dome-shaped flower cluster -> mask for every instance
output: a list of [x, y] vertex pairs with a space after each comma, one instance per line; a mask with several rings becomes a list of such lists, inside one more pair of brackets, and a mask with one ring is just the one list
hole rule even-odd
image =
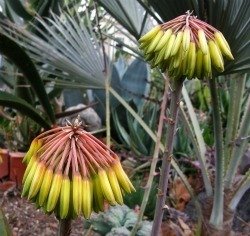
[[152, 67], [158, 66], [164, 73], [167, 70], [170, 76], [175, 78], [184, 77], [189, 78], [187, 79], [209, 77], [212, 73], [212, 66], [219, 72], [224, 72], [224, 61], [223, 56], [230, 60], [234, 59], [228, 44], [222, 33], [210, 25], [187, 12], [187, 13], [163, 24], [155, 26], [155, 27], [139, 39], [140, 47], [144, 53], [145, 59], [151, 63]]
[[73, 218], [81, 214], [88, 219], [93, 209], [96, 212], [103, 211], [105, 201], [112, 205], [119, 204], [123, 204], [123, 194], [126, 192], [130, 193], [134, 188], [124, 171], [120, 163], [118, 156], [104, 144], [92, 135], [81, 128], [81, 123], [76, 119], [75, 124], [62, 127], [57, 127], [43, 133], [34, 139], [24, 159], [27, 166], [23, 179], [23, 187], [22, 196], [26, 196], [30, 200], [36, 203], [37, 207], [42, 207], [46, 213], [54, 212], [58, 218], [62, 219], [67, 218]]

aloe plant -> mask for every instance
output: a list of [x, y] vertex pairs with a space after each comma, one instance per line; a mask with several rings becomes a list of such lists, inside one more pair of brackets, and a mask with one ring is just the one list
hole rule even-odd
[[[109, 69], [104, 76], [103, 70], [104, 66], [103, 59], [103, 53], [95, 36], [90, 29], [83, 24], [79, 15], [75, 13], [75, 18], [67, 14], [62, 14], [60, 18], [54, 14], [47, 24], [43, 19], [37, 19], [46, 30], [43, 32], [38, 28], [37, 30], [43, 35], [46, 41], [27, 31], [22, 31], [16, 26], [6, 22], [2, 24], [4, 30], [4, 34], [11, 36], [13, 40], [22, 44], [27, 50], [31, 58], [37, 63], [37, 66], [42, 73], [57, 75], [57, 79], [52, 81], [57, 85], [86, 88], [105, 89], [119, 101], [156, 143], [157, 139], [154, 129], [153, 131], [109, 83], [105, 87], [105, 82], [111, 75]], [[169, 0], [161, 1], [150, 0], [150, 1], [132, 0], [124, 2], [120, 0], [114, 1], [98, 0], [99, 4], [105, 8], [124, 28], [118, 31], [123, 34], [125, 28], [131, 33], [127, 36], [134, 42], [134, 47], [130, 45], [124, 46], [138, 56], [142, 56], [136, 48], [136, 40], [149, 28], [151, 16], [159, 23], [173, 18], [189, 10], [193, 10], [195, 15], [211, 24], [223, 32], [229, 43], [235, 56], [235, 61], [226, 63], [223, 74], [240, 73], [249, 72], [249, 34], [245, 33], [249, 31], [249, 27], [247, 14], [249, 10], [249, 1], [245, 0], [233, 1], [217, 0], [219, 1], [195, 1], [191, 0], [187, 1], [183, 0], [177, 3]], [[248, 129], [249, 111], [248, 104], [243, 112], [244, 116], [238, 118], [238, 114], [234, 115], [233, 127], [238, 127], [226, 135], [227, 142], [234, 141], [231, 134], [236, 134], [235, 130], [239, 127], [239, 120], [242, 120], [237, 140], [242, 141], [240, 146], [235, 145], [229, 152], [231, 153], [231, 158], [227, 159], [228, 165], [227, 176], [235, 176], [235, 168], [239, 164], [235, 157], [243, 152], [247, 141]], [[201, 136], [201, 130], [198, 126], [193, 112], [189, 109], [188, 116], [192, 122], [188, 124], [194, 135], [193, 142], [196, 148], [196, 152], [200, 158], [201, 164], [203, 161], [202, 157], [204, 154], [204, 143]], [[222, 215], [222, 209], [223, 188], [222, 184], [224, 177], [220, 174], [216, 180], [218, 187], [214, 189], [216, 198], [220, 201], [215, 201], [213, 208], [214, 210], [219, 209], [218, 215], [214, 214], [215, 217], [211, 217], [210, 222], [218, 227], [221, 227]], [[223, 131], [220, 124], [221, 116], [217, 105], [221, 102], [217, 98], [217, 77], [211, 81], [211, 92], [215, 93], [213, 97], [213, 101], [214, 121], [218, 126], [218, 131]], [[222, 166], [224, 161], [222, 153], [223, 149], [228, 147], [222, 147], [223, 141], [223, 133], [215, 131], [214, 133], [216, 142], [217, 159], [221, 161], [217, 163], [216, 173], [223, 173]], [[171, 163], [186, 184], [190, 191], [192, 191], [180, 169], [173, 158]], [[244, 180], [236, 193], [237, 199], [247, 187], [249, 180]], [[235, 113], [242, 103], [241, 99], [237, 99], [236, 105], [229, 104], [235, 109], [229, 107], [229, 111], [234, 110]], [[152, 165], [148, 187], [152, 181], [155, 170], [155, 166]], [[207, 194], [211, 193], [211, 184], [207, 181]], [[232, 88], [232, 93], [241, 93], [243, 84], [239, 90]], [[158, 137], [158, 149], [164, 150], [163, 146], [160, 142]], [[231, 186], [233, 180], [227, 178], [227, 186]], [[203, 175], [207, 178], [206, 165], [203, 169]], [[155, 150], [155, 160], [157, 161], [159, 150]], [[231, 202], [232, 209], [237, 200]], [[147, 199], [145, 196], [143, 203], [147, 204]], [[218, 224], [216, 217], [218, 216], [220, 218]], [[187, 99], [185, 99], [185, 104], [188, 104]], [[74, 80], [72, 84], [72, 76]], [[88, 20], [88, 25], [91, 25]]]
[[[92, 228], [92, 230], [102, 235], [110, 236], [115, 235], [125, 235], [129, 236], [130, 235], [130, 231], [135, 223], [137, 219], [137, 215], [134, 211], [130, 209], [125, 205], [121, 206], [117, 206], [111, 207], [104, 213], [102, 213], [95, 217], [85, 222], [84, 227], [87, 229]], [[136, 233], [137, 236], [144, 236], [149, 235], [152, 226], [152, 222], [147, 221], [143, 221], [143, 225], [141, 227]]]

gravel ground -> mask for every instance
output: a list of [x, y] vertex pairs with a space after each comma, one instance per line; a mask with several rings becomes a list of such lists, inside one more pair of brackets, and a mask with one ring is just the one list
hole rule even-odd
[[[13, 190], [15, 191], [9, 193], [9, 194], [4, 196], [2, 204], [2, 208], [9, 223], [12, 229], [13, 235], [14, 236], [53, 236], [57, 234], [58, 222], [54, 215], [47, 215], [42, 212], [44, 211], [35, 208], [34, 204], [32, 204], [25, 199], [20, 197], [20, 192], [17, 190]], [[79, 236], [84, 234], [83, 223], [83, 219], [79, 218], [72, 222], [72, 231], [71, 236]]]
[[[44, 214], [42, 210], [36, 209], [34, 204], [28, 202], [25, 198], [21, 198], [20, 191], [16, 189], [4, 193], [0, 191], [0, 204], [11, 227], [14, 236], [53, 236], [57, 235], [58, 222], [54, 215], [48, 215]], [[238, 207], [235, 219], [234, 220], [234, 230], [238, 232], [234, 235], [240, 236], [244, 236], [249, 235], [250, 229], [249, 219], [250, 213], [250, 189], [243, 197]], [[83, 226], [83, 218], [78, 218], [72, 222], [72, 227], [71, 236], [77, 236], [86, 235], [86, 232]], [[87, 234], [89, 236], [98, 236], [98, 234], [91, 232]]]

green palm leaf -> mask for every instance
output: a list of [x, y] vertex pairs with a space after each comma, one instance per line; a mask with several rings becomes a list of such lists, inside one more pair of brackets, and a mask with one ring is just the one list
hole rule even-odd
[[49, 123], [44, 119], [42, 117], [37, 111], [36, 109], [35, 109], [28, 103], [24, 100], [17, 97], [11, 94], [6, 92], [0, 91], [0, 105], [13, 108], [17, 110], [23, 114], [29, 117], [39, 124], [43, 127], [46, 128], [50, 128], [50, 123]]
[[29, 81], [29, 82], [36, 93], [41, 103], [49, 118], [52, 123], [55, 123], [55, 118], [53, 110], [49, 101], [45, 90], [44, 85], [33, 63], [29, 57], [21, 47], [15, 42], [5, 35], [1, 33], [0, 34], [0, 52], [11, 60], [18, 68]]
[[88, 29], [81, 20], [79, 15], [76, 11], [74, 17], [67, 13], [61, 13], [60, 17], [55, 14], [51, 13], [51, 18], [46, 20], [46, 21], [40, 18], [35, 18], [43, 27], [44, 30], [35, 26], [36, 30], [43, 36], [43, 39], [25, 29], [20, 29], [20, 27], [10, 22], [1, 22], [4, 33], [23, 46], [27, 51], [29, 55], [37, 64], [40, 71], [48, 75], [54, 75], [57, 77], [70, 81], [79, 82], [90, 87], [104, 88], [104, 82], [105, 76], [103, 72], [104, 68], [103, 57], [102, 51], [95, 36], [91, 31], [93, 29]]
[[143, 31], [144, 33], [146, 29], [147, 30], [148, 19], [148, 15], [149, 15], [147, 12], [137, 1], [133, 0], [125, 0], [127, 1], [119, 0], [114, 1], [106, 0], [98, 0], [98, 3], [105, 8], [106, 11], [111, 15], [124, 27], [134, 36], [138, 39]]
[[148, 2], [149, 6], [153, 7], [153, 8], [158, 15], [162, 18], [163, 22], [165, 22], [185, 13], [186, 11], [191, 10], [189, 11], [194, 11], [194, 14], [201, 18], [202, 13], [201, 10], [202, 12], [201, 6], [199, 9], [199, 3], [198, 5], [199, 0], [177, 0], [179, 1], [173, 0], [160, 0], [162, 1], [154, 0], [148, 0]]
[[23, 5], [20, 0], [7, 0], [9, 1], [5, 1], [8, 8], [10, 8], [19, 16], [25, 20], [30, 21], [28, 20], [32, 20], [33, 16], [34, 15], [32, 15], [27, 11]]

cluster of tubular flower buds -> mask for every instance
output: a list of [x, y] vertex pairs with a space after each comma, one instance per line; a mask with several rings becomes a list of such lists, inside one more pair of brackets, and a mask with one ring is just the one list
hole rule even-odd
[[64, 127], [57, 127], [43, 133], [34, 139], [24, 159], [27, 166], [23, 179], [23, 187], [22, 196], [26, 196], [30, 200], [34, 202], [38, 208], [42, 207], [46, 213], [54, 212], [56, 216], [60, 219], [68, 218], [69, 219], [75, 218], [81, 214], [86, 218], [90, 217], [92, 210], [96, 212], [103, 211], [105, 201], [112, 205], [119, 204], [123, 204], [123, 194], [126, 192], [130, 193], [135, 190], [129, 179], [121, 166], [118, 156], [104, 144], [92, 135], [81, 128], [81, 123], [77, 118], [73, 125], [71, 124]]
[[150, 62], [152, 67], [158, 66], [164, 73], [167, 70], [170, 76], [175, 78], [186, 77], [189, 79], [196, 78], [210, 77], [212, 74], [212, 66], [219, 72], [224, 72], [224, 63], [223, 56], [230, 60], [234, 59], [228, 44], [222, 33], [210, 25], [187, 12], [187, 13], [165, 23], [155, 27], [139, 39], [140, 47], [143, 51], [146, 60]]

